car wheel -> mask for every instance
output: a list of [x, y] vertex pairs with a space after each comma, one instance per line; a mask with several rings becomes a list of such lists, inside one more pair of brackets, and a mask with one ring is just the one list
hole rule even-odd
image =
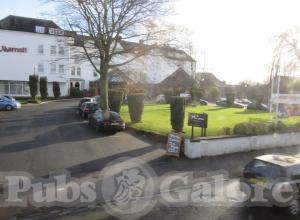
[[13, 109], [12, 106], [8, 105], [4, 108], [8, 111], [11, 111]]
[[299, 215], [300, 211], [300, 205], [298, 200], [294, 200], [294, 202], [293, 200], [289, 206], [288, 206], [287, 210], [289, 215], [291, 216], [295, 216]]

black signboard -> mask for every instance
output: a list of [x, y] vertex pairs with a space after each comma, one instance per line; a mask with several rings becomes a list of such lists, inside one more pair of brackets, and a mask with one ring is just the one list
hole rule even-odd
[[172, 156], [180, 157], [181, 149], [182, 151], [183, 141], [183, 134], [181, 133], [172, 133], [168, 135], [167, 150], [167, 155]]
[[189, 113], [188, 121], [188, 125], [190, 126], [199, 127], [207, 128], [208, 126], [208, 114], [202, 113], [204, 114], [194, 113]]
[[191, 138], [193, 141], [194, 137], [194, 127], [200, 127], [201, 129], [201, 137], [205, 137], [206, 135], [206, 130], [208, 126], [208, 114], [204, 113], [201, 114], [197, 113], [189, 113], [188, 118], [188, 125], [191, 126], [192, 126]]

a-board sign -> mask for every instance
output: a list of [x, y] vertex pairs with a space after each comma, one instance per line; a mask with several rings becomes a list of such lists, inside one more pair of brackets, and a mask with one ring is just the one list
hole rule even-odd
[[202, 113], [203, 114], [195, 113], [189, 113], [188, 118], [188, 125], [190, 126], [206, 128], [208, 127], [208, 114]]
[[167, 155], [172, 156], [180, 157], [181, 147], [182, 149], [183, 143], [183, 134], [181, 133], [172, 133], [168, 135], [167, 148]]

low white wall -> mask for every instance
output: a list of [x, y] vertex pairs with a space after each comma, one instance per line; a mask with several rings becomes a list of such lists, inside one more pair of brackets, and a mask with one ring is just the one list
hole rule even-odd
[[279, 147], [287, 147], [295, 145], [300, 145], [300, 133], [287, 133], [285, 134], [278, 134], [257, 136], [245, 137], [238, 137], [219, 139], [203, 140], [199, 142], [192, 142], [188, 139], [186, 139], [185, 144], [185, 154], [188, 158], [192, 159], [207, 156], [213, 156], [233, 153], [240, 152], [245, 152], [255, 150], [265, 149]]

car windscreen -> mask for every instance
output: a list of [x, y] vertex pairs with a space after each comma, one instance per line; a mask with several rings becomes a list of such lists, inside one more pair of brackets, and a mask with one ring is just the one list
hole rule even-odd
[[254, 160], [249, 164], [247, 165], [246, 170], [251, 172], [255, 174], [255, 176], [260, 177], [271, 179], [278, 179], [287, 177], [286, 172], [283, 167], [270, 163], [264, 161], [258, 160]]

